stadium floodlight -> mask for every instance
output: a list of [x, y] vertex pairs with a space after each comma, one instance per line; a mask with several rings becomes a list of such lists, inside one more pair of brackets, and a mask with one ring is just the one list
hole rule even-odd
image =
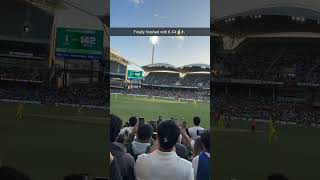
[[152, 36], [149, 38], [151, 43], [152, 43], [153, 47], [152, 48], [152, 59], [151, 64], [154, 64], [154, 49], [155, 45], [159, 43], [159, 37], [157, 36]]
[[159, 37], [157, 36], [151, 36], [150, 38], [150, 42], [154, 45], [158, 44], [159, 42]]

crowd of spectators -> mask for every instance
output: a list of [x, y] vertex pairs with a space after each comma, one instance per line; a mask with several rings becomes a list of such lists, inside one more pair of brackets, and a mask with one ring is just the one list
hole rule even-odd
[[150, 72], [145, 78], [143, 83], [147, 84], [158, 85], [174, 85], [178, 82], [180, 78], [179, 73], [175, 73], [157, 72]]
[[106, 100], [107, 92], [105, 92], [103, 88], [96, 85], [92, 85], [77, 87], [51, 88], [43, 84], [34, 83], [30, 82], [16, 82], [0, 81], [0, 99], [20, 100], [31, 101], [41, 101], [41, 103], [67, 103], [71, 104], [92, 105], [99, 105], [101, 106], [105, 104]]
[[[223, 79], [244, 79], [283, 82], [287, 85], [293, 85], [297, 83], [320, 83], [320, 61], [319, 46], [309, 42], [297, 41], [288, 43], [283, 41], [266, 41], [259, 39], [247, 39], [239, 46], [232, 50], [224, 49], [223, 46], [217, 46], [213, 51], [214, 54], [212, 63], [213, 71], [213, 77]], [[320, 125], [320, 117], [319, 108], [312, 105], [312, 103], [306, 101], [302, 102], [294, 99], [301, 99], [309, 96], [300, 91], [295, 94], [295, 88], [278, 88], [279, 91], [277, 97], [265, 97], [262, 95], [268, 87], [262, 86], [258, 90], [261, 96], [245, 96], [237, 92], [242, 92], [244, 88], [233, 86], [232, 90], [230, 85], [228, 90], [233, 92], [227, 96], [216, 93], [212, 100], [216, 109], [223, 115], [227, 117], [241, 118], [246, 119], [251, 118], [268, 120], [273, 119], [284, 122], [292, 122], [305, 125]], [[293, 100], [281, 100], [282, 95]]]
[[213, 62], [214, 71], [219, 73], [215, 74], [216, 77], [240, 79], [250, 79], [274, 81], [289, 82], [316, 83], [320, 83], [320, 60], [319, 47], [315, 46], [301, 45], [292, 43], [290, 44], [287, 43], [271, 42], [266, 43], [258, 41], [250, 41], [244, 44], [245, 48], [240, 48], [230, 51], [222, 49], [216, 49], [216, 50]]
[[83, 87], [66, 87], [58, 89], [53, 89], [43, 88], [40, 92], [40, 98], [42, 102], [53, 103], [67, 103], [71, 104], [90, 105], [104, 105], [106, 101], [106, 93], [101, 87], [95, 86], [89, 85], [91, 86]]
[[24, 81], [43, 81], [47, 80], [43, 78], [47, 77], [48, 69], [44, 70], [46, 69], [31, 68], [13, 67], [6, 67], [0, 66], [0, 79], [8, 79]]
[[207, 74], [186, 74], [183, 78], [181, 82], [182, 85], [186, 86], [199, 87], [199, 86], [202, 87], [209, 88], [210, 86], [210, 75], [209, 73]]
[[176, 85], [192, 87], [200, 87], [209, 88], [210, 84], [210, 75], [208, 72], [207, 74], [201, 73], [191, 73], [187, 74], [183, 77], [180, 77], [179, 73], [158, 72], [150, 72], [145, 78], [143, 82], [144, 84], [155, 85], [164, 85], [171, 86]]
[[[43, 103], [66, 103], [70, 104], [93, 105], [105, 105], [107, 96], [107, 91], [106, 82], [103, 87], [102, 85], [97, 83], [83, 84], [72, 84], [69, 86], [65, 86], [61, 88], [54, 88], [55, 86], [54, 81], [50, 83], [49, 78], [50, 70], [47, 68], [43, 68], [40, 63], [35, 63], [34, 68], [30, 65], [26, 66], [12, 66], [14, 65], [6, 66], [4, 65], [0, 67], [0, 98], [3, 99], [17, 100], [36, 101], [40, 101]], [[57, 71], [56, 74], [62, 73]]]
[[158, 180], [162, 179], [173, 180], [208, 180], [210, 177], [210, 132], [200, 127], [200, 117], [194, 117], [194, 127], [187, 129], [184, 122], [172, 119], [163, 121], [160, 117], [158, 121], [140, 122], [140, 118], [135, 117], [131, 117], [126, 125], [128, 127], [123, 127], [121, 119], [115, 115], [111, 115], [110, 129], [111, 153], [117, 163], [121, 177], [117, 176], [118, 179], [127, 180], [136, 180], [134, 179], [145, 180], [151, 179]]

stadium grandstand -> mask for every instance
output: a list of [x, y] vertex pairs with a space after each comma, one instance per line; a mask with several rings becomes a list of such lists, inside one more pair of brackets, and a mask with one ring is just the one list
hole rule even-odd
[[[319, 103], [320, 56], [319, 52], [320, 24], [320, 13], [314, 10], [296, 6], [277, 6], [275, 7], [266, 7], [252, 10], [220, 18], [214, 20], [214, 44], [212, 65], [213, 85], [212, 87], [216, 97], [224, 97], [221, 99], [237, 99], [237, 101], [249, 101], [253, 100], [257, 103], [263, 101], [261, 105], [266, 107], [260, 109], [266, 108], [271, 110], [270, 104], [276, 103], [280, 106], [279, 113], [292, 121], [299, 121], [297, 117], [293, 118], [289, 115], [283, 115], [283, 113], [290, 113], [297, 110], [298, 113], [308, 113], [312, 114], [312, 124], [316, 124], [319, 118]], [[271, 112], [262, 113], [256, 111], [257, 118], [263, 118], [262, 114], [271, 114]], [[242, 106], [240, 111], [245, 111]], [[249, 106], [253, 108], [255, 104]]]
[[126, 94], [130, 93], [137, 94], [142, 94], [152, 96], [165, 96], [169, 97], [190, 99], [205, 100], [209, 100], [210, 69], [209, 65], [203, 64], [192, 64], [180, 67], [179, 68], [169, 64], [163, 63], [158, 63], [146, 65], [141, 67], [145, 75], [141, 80], [133, 80], [127, 79], [126, 73], [127, 65], [130, 61], [123, 61], [127, 63], [125, 65], [120, 62], [116, 63], [112, 57], [120, 57], [119, 55], [115, 56], [116, 54], [111, 51], [112, 56], [111, 57], [110, 69], [111, 77], [110, 75], [112, 92], [125, 92]]
[[153, 89], [157, 89], [161, 91], [159, 92], [166, 90], [170, 92], [173, 96], [186, 98], [191, 99], [197, 99], [206, 100], [209, 96], [209, 82], [210, 76], [209, 74], [210, 70], [209, 65], [201, 64], [192, 64], [180, 67], [176, 67], [172, 65], [163, 63], [152, 64], [143, 66], [142, 69], [147, 73], [142, 84], [144, 88]]
[[178, 69], [180, 73], [184, 73], [184, 76], [181, 82], [181, 84], [186, 85], [197, 87], [209, 88], [210, 86], [210, 65], [204, 64], [190, 64], [181, 67]]
[[[65, 60], [55, 56], [55, 38], [56, 29], [60, 27], [98, 29], [105, 31], [105, 26], [97, 17], [86, 16], [83, 12], [71, 11], [64, 9], [56, 9], [55, 13], [49, 9], [36, 6], [41, 2], [19, 1], [4, 1], [2, 7], [2, 22], [6, 22], [6, 18], [12, 14], [4, 9], [16, 9], [17, 13], [12, 17], [12, 21], [7, 22], [5, 26], [0, 31], [0, 51], [1, 59], [0, 74], [3, 87], [5, 82], [10, 86], [15, 83], [14, 88], [18, 88], [27, 84], [31, 84], [36, 87], [32, 89], [36, 92], [28, 94], [38, 94], [34, 97], [10, 95], [11, 89], [2, 90], [1, 98], [6, 98], [6, 96], [16, 96], [16, 98], [21, 100], [25, 98], [44, 101], [49, 101], [54, 103], [64, 101], [71, 103], [79, 103], [91, 105], [102, 105], [105, 103], [100, 97], [105, 95], [102, 88], [103, 86], [105, 72], [103, 67], [106, 65], [106, 60], [107, 53], [100, 59], [90, 61], [76, 58]], [[81, 16], [84, 17], [80, 23], [74, 20]], [[65, 97], [70, 95], [74, 96], [67, 101]], [[59, 96], [65, 93], [65, 96]], [[88, 92], [89, 88], [91, 92]]]
[[174, 66], [169, 64], [162, 63], [158, 63], [156, 64], [152, 64], [144, 66], [142, 68], [147, 74], [144, 80], [144, 84], [147, 85], [156, 85], [154, 86], [161, 85], [167, 85], [167, 86], [179, 84], [179, 82], [180, 76], [178, 70], [177, 72], [177, 67]]
[[[0, 18], [1, 22], [7, 22], [6, 25], [1, 28], [0, 33], [0, 59], [1, 63], [0, 66], [1, 88], [1, 99], [20, 99], [24, 98], [28, 100], [39, 100], [40, 96], [34, 96], [39, 93], [39, 91], [48, 81], [49, 68], [48, 60], [50, 56], [50, 38], [53, 25], [54, 14], [43, 10], [23, 1], [4, 1], [0, 7], [2, 14]], [[12, 16], [12, 12], [5, 10], [7, 9], [16, 9], [16, 13]], [[22, 91], [17, 90], [22, 87], [27, 87], [27, 90], [32, 92]], [[11, 17], [12, 17], [12, 21], [7, 21], [7, 17]]]
[[[257, 8], [216, 18], [211, 20], [212, 31], [211, 36], [211, 110], [214, 120], [210, 125], [215, 127], [216, 158], [214, 162], [214, 179], [263, 179], [271, 172], [280, 172], [291, 179], [315, 178], [319, 177], [314, 166], [318, 163], [319, 155], [318, 153], [320, 146], [312, 143], [311, 139], [319, 136], [320, 118], [319, 74], [320, 70], [320, 11], [297, 5], [281, 5], [261, 6]], [[298, 162], [306, 165], [302, 168], [296, 169], [296, 164], [291, 162]], [[245, 169], [238, 168], [245, 165]]]
[[[106, 176], [106, 167], [96, 164], [105, 164], [105, 158], [106, 110], [108, 80], [109, 64], [106, 60], [109, 55], [106, 41], [107, 27], [99, 17], [90, 15], [79, 9], [71, 9], [70, 5], [66, 6], [64, 1], [34, 0], [30, 1], [20, 0], [3, 0], [0, 7], [0, 21], [2, 25], [0, 31], [0, 108], [1, 116], [0, 127], [7, 129], [6, 131], [0, 131], [0, 166], [11, 166], [32, 175], [31, 179], [61, 179], [70, 172], [70, 168], [80, 173], [84, 173], [84, 168], [90, 173], [89, 177], [98, 176]], [[91, 53], [86, 54], [87, 50], [80, 49], [81, 55], [62, 56], [57, 44], [63, 39], [57, 31], [73, 32], [73, 39], [79, 38], [86, 44], [93, 42], [101, 44], [93, 56]], [[80, 37], [92, 33], [98, 34], [94, 40]], [[50, 163], [44, 167], [41, 159], [46, 159]], [[82, 159], [90, 155], [90, 160]]]
[[127, 60], [121, 56], [115, 50], [111, 49], [110, 50], [110, 87], [113, 88], [121, 89], [125, 88], [127, 72], [128, 60]]

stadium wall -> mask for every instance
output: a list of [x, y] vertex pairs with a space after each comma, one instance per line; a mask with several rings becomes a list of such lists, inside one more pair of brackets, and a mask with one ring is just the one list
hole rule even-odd
[[[115, 93], [109, 93], [112, 95], [125, 95], [129, 96], [142, 97], [150, 97], [147, 95], [135, 94], [131, 94]], [[181, 100], [194, 101], [194, 100], [198, 102], [209, 102], [211, 101], [206, 101], [195, 99], [180, 98]], [[172, 97], [160, 96], [153, 96], [151, 97], [160, 98], [169, 99], [173, 100], [177, 98], [176, 97]]]
[[[64, 103], [54, 103], [55, 106], [59, 106], [72, 107], [83, 107], [91, 109], [101, 109], [105, 110], [107, 108], [104, 106], [86, 105], [74, 104]], [[24, 104], [44, 104], [40, 101], [26, 101], [6, 99], [0, 99], [0, 102], [13, 103], [20, 103], [20, 102]]]

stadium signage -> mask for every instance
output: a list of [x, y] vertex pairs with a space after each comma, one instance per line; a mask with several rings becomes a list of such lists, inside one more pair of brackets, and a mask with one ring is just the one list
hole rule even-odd
[[141, 80], [142, 79], [142, 75], [143, 75], [142, 71], [140, 71], [128, 70], [128, 79], [131, 80]]
[[56, 48], [55, 53], [56, 57], [61, 58], [66, 60], [70, 59], [91, 60], [101, 60], [103, 56], [103, 37], [104, 33], [100, 30], [90, 30], [80, 29], [66, 28], [58, 27], [56, 30]]

